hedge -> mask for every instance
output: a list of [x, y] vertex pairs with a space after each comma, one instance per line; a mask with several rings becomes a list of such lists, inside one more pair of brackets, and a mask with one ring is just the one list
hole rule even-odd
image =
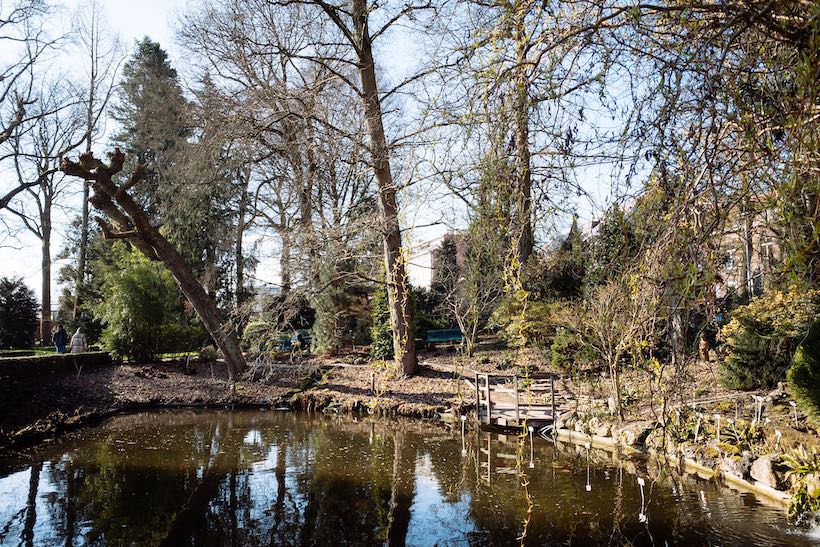
[[89, 352], [74, 354], [58, 354], [39, 356], [17, 357], [0, 359], [0, 376], [20, 378], [71, 372], [75, 374], [82, 366], [82, 370], [112, 365], [113, 360], [109, 352]]

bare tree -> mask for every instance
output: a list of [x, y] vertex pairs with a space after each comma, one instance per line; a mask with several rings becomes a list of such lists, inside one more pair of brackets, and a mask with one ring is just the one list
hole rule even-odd
[[556, 317], [558, 324], [577, 334], [579, 342], [593, 350], [606, 364], [609, 372], [611, 385], [611, 396], [614, 400], [615, 411], [621, 421], [625, 418], [621, 397], [620, 369], [624, 360], [632, 355], [637, 347], [639, 352], [645, 342], [652, 341], [655, 314], [657, 313], [657, 299], [648, 291], [640, 293], [629, 286], [626, 279], [618, 279], [598, 288], [593, 294], [578, 305], [568, 306]]
[[[273, 232], [279, 245], [280, 285], [286, 294], [293, 287], [296, 301], [306, 295], [315, 309], [334, 314], [340, 310], [328, 309], [328, 290], [359, 281], [360, 270], [349, 265], [372, 257], [371, 249], [362, 249], [363, 234], [372, 234], [372, 174], [368, 172], [363, 143], [364, 122], [357, 96], [334, 72], [347, 72], [347, 79], [355, 77], [349, 66], [329, 61], [338, 54], [339, 44], [315, 44], [315, 37], [326, 34], [323, 16], [305, 7], [286, 9], [264, 0], [235, 0], [201, 3], [200, 9], [187, 12], [179, 31], [200, 66], [198, 72], [207, 74], [220, 95], [219, 109], [234, 137], [248, 143], [249, 151], [246, 160], [252, 174], [249, 184], [249, 217], [256, 229]], [[313, 62], [314, 56], [328, 58], [329, 67]]]
[[[338, 39], [347, 47], [339, 52], [336, 61], [355, 68], [360, 82], [356, 83], [329, 63], [328, 59], [314, 56], [310, 59], [326, 68], [352, 88], [359, 96], [367, 126], [368, 146], [377, 188], [377, 200], [380, 217], [384, 259], [395, 359], [399, 371], [404, 375], [414, 375], [418, 367], [414, 337], [414, 329], [398, 213], [397, 193], [399, 186], [395, 183], [391, 167], [391, 147], [386, 137], [383, 116], [383, 102], [407, 84], [422, 77], [422, 73], [412, 76], [386, 92], [380, 92], [372, 43], [398, 22], [413, 16], [421, 11], [432, 8], [431, 4], [408, 4], [396, 8], [372, 31], [370, 27], [376, 5], [368, 5], [365, 0], [354, 0], [350, 2], [332, 3], [321, 0], [303, 2], [319, 7], [336, 28]], [[288, 5], [292, 2], [271, 2], [278, 5]]]
[[[39, 116], [50, 113], [47, 109], [42, 108], [32, 109], [37, 100], [36, 94], [39, 87], [37, 82], [36, 69], [43, 58], [63, 37], [52, 38], [45, 29], [45, 23], [50, 10], [48, 4], [38, 0], [27, 0], [13, 3], [3, 2], [0, 6], [0, 47], [3, 51], [3, 57], [0, 61], [0, 145], [10, 139], [19, 127], [34, 120]], [[33, 188], [40, 184], [39, 179], [21, 181], [0, 191], [0, 209], [5, 208], [13, 198], [28, 188]], [[14, 158], [14, 151], [7, 148], [5, 152], [0, 152], [0, 166]]]
[[[122, 49], [118, 39], [108, 33], [102, 10], [96, 0], [92, 0], [82, 6], [76, 21], [76, 34], [79, 45], [85, 57], [87, 76], [85, 119], [85, 152], [90, 153], [105, 111], [114, 89], [118, 67], [123, 57]], [[89, 214], [89, 184], [84, 180], [82, 206], [80, 239], [77, 259], [76, 282], [73, 317], [76, 320], [82, 307], [82, 297], [86, 274], [87, 251], [89, 232], [88, 228]]]
[[[60, 207], [70, 181], [59, 173], [58, 166], [61, 157], [82, 143], [82, 120], [74, 97], [61, 91], [62, 86], [57, 78], [50, 86], [43, 89], [37, 96], [36, 105], [39, 116], [17, 127], [6, 144], [13, 155], [17, 185], [25, 190], [6, 206], [6, 210], [18, 217], [28, 231], [41, 241], [41, 296], [42, 312], [40, 330], [40, 339], [45, 342], [50, 340], [52, 327], [51, 298], [51, 277], [52, 263], [51, 250], [53, 214], [55, 208]], [[33, 187], [30, 181], [37, 181]]]

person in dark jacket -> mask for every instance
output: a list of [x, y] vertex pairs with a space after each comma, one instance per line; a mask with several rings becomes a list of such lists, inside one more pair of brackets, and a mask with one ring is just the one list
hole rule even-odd
[[64, 326], [60, 323], [58, 330], [54, 333], [53, 338], [53, 342], [56, 348], [57, 353], [61, 354], [66, 353], [66, 346], [68, 342], [69, 338]]

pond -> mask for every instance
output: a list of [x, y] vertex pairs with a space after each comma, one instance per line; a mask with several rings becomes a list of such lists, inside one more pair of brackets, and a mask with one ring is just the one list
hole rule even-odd
[[527, 545], [652, 544], [711, 545], [747, 544], [812, 545], [817, 539], [811, 530], [788, 523], [782, 508], [767, 506], [756, 498], [695, 477], [647, 468], [641, 461], [619, 461], [614, 454], [535, 439], [471, 432], [422, 423], [360, 420], [350, 417], [267, 411], [164, 411], [117, 417], [20, 456], [0, 460], [0, 545], [379, 545], [518, 545], [522, 540]]

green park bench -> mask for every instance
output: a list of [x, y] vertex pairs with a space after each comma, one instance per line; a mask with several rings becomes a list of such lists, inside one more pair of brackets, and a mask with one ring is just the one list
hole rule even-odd
[[440, 329], [428, 330], [425, 340], [425, 343], [428, 348], [432, 348], [436, 343], [457, 342], [459, 343], [463, 342], [463, 335], [459, 328], [454, 329]]
[[[294, 349], [291, 340], [292, 334], [284, 334], [275, 338], [273, 346], [273, 349], [279, 351], [290, 351]], [[303, 343], [301, 350], [305, 350], [310, 348], [312, 340], [309, 330], [299, 330]]]

